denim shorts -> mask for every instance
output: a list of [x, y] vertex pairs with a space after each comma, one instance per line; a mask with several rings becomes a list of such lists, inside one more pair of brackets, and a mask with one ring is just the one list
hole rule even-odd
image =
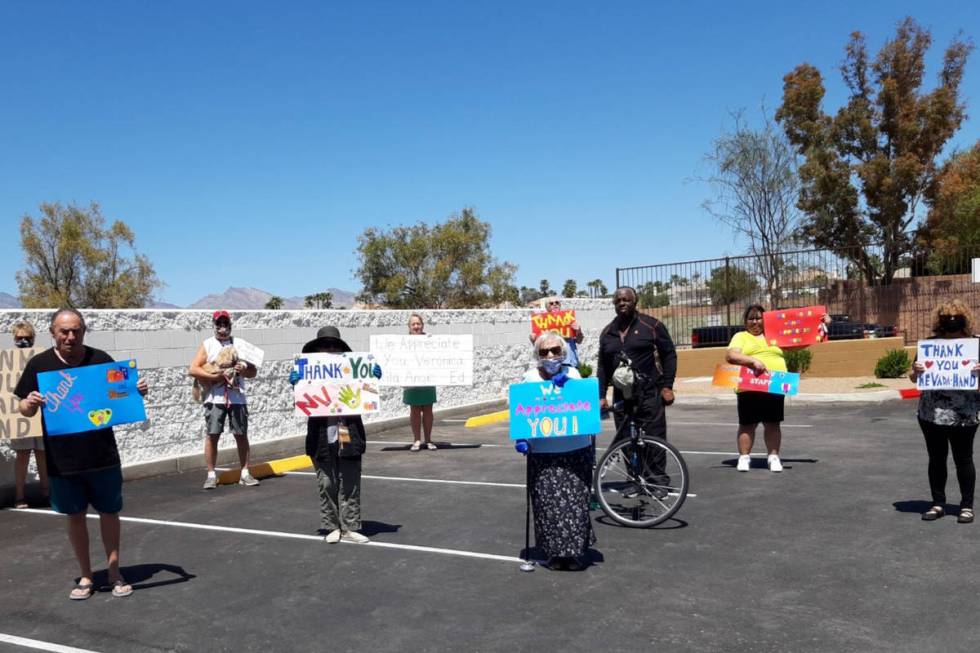
[[90, 504], [99, 513], [113, 514], [120, 512], [123, 506], [122, 493], [122, 479], [121, 468], [117, 466], [100, 470], [75, 473], [67, 475], [49, 477], [49, 486], [51, 505], [54, 511], [63, 514], [73, 514], [85, 512]]

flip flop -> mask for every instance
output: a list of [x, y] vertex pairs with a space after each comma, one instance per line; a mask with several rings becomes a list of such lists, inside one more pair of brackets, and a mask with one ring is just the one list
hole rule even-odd
[[93, 593], [94, 584], [90, 582], [88, 583], [78, 583], [71, 591], [68, 597], [72, 600], [85, 600], [91, 597]]
[[112, 596], [118, 598], [122, 598], [130, 596], [133, 592], [133, 588], [125, 581], [120, 579], [113, 582], [112, 592]]
[[425, 446], [429, 450], [437, 450], [438, 447], [433, 443], [431, 442], [427, 442]]
[[421, 446], [421, 442], [417, 441], [416, 441], [411, 445], [410, 450], [414, 452], [418, 452], [419, 451]]

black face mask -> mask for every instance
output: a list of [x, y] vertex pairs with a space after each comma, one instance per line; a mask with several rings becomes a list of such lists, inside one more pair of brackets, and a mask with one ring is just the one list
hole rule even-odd
[[18, 348], [28, 348], [33, 347], [33, 339], [27, 338], [16, 338], [15, 341], [15, 346]]
[[942, 332], [949, 333], [958, 333], [964, 330], [966, 325], [965, 317], [961, 315], [956, 315], [954, 316], [941, 316], [939, 322], [939, 327]]

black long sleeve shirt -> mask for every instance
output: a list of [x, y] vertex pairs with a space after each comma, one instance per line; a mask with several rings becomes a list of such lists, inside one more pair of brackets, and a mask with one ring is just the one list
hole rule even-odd
[[[599, 339], [599, 352], [596, 376], [599, 382], [600, 397], [604, 397], [613, 373], [618, 365], [617, 355], [622, 352], [631, 359], [636, 370], [648, 376], [651, 382], [658, 387], [672, 388], [675, 380], [677, 368], [677, 354], [671, 338], [664, 324], [652, 317], [637, 313], [624, 336], [620, 337], [620, 329], [617, 318], [604, 328]], [[663, 373], [658, 370], [655, 363], [654, 349], [658, 353]]]

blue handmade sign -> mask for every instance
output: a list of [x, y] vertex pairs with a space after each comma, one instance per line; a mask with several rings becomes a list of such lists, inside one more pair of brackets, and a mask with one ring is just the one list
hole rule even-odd
[[978, 378], [972, 371], [978, 360], [980, 341], [975, 338], [964, 338], [960, 339], [935, 339], [918, 341], [917, 360], [922, 363], [925, 369], [918, 377], [917, 386], [919, 390], [976, 390], [978, 386]]
[[561, 388], [549, 381], [520, 383], [509, 385], [510, 436], [512, 440], [573, 436], [597, 434], [601, 431], [598, 382], [596, 378], [568, 380]]
[[127, 423], [144, 421], [146, 417], [143, 399], [137, 389], [138, 373], [135, 359], [41, 373], [37, 375], [39, 391], [45, 398], [42, 414], [48, 436], [71, 435]]

